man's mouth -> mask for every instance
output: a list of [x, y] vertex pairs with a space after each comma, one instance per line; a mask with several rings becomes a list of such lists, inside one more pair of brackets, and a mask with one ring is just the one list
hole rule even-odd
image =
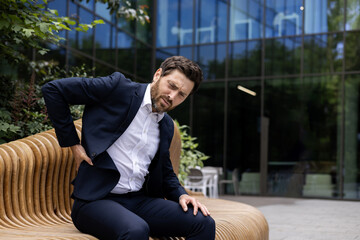
[[165, 97], [161, 97], [161, 98], [167, 107], [170, 107], [171, 105], [171, 104]]

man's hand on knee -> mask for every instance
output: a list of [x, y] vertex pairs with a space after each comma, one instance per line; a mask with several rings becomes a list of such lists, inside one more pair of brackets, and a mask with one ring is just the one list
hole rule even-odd
[[195, 216], [198, 212], [198, 209], [200, 209], [204, 216], [206, 216], [210, 215], [210, 213], [206, 207], [206, 206], [200, 203], [197, 199], [186, 194], [184, 194], [179, 197], [179, 203], [185, 212], [188, 210], [188, 205], [191, 204], [193, 205], [194, 209], [193, 213]]

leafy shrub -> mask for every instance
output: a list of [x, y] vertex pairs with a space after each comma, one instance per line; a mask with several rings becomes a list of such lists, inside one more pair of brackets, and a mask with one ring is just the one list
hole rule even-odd
[[202, 152], [198, 150], [197, 151], [198, 143], [196, 143], [196, 137], [193, 137], [188, 134], [187, 129], [189, 129], [189, 127], [185, 125], [180, 126], [178, 122], [175, 119], [175, 122], [180, 131], [181, 141], [182, 146], [180, 158], [180, 164], [178, 176], [180, 182], [183, 184], [187, 176], [189, 171], [188, 169], [192, 168], [197, 166], [202, 167], [204, 166], [203, 161], [207, 160], [209, 157]]

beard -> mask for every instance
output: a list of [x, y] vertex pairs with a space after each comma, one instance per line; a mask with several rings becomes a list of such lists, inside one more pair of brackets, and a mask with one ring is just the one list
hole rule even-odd
[[[173, 109], [172, 104], [172, 100], [171, 100], [165, 95], [161, 95], [159, 92], [159, 87], [160, 79], [156, 82], [155, 82], [151, 89], [151, 97], [152, 107], [156, 112], [161, 113], [171, 111], [169, 110]], [[161, 102], [163, 101], [165, 101], [170, 104], [169, 105], [165, 105]]]

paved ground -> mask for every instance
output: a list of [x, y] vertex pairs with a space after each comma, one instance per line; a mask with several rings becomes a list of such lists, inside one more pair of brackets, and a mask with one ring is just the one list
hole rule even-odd
[[269, 223], [270, 231], [270, 240], [355, 240], [360, 240], [360, 201], [321, 200], [315, 199], [301, 199], [289, 198], [267, 197], [232, 196], [224, 195], [219, 198], [242, 202], [257, 207], [264, 215]]

